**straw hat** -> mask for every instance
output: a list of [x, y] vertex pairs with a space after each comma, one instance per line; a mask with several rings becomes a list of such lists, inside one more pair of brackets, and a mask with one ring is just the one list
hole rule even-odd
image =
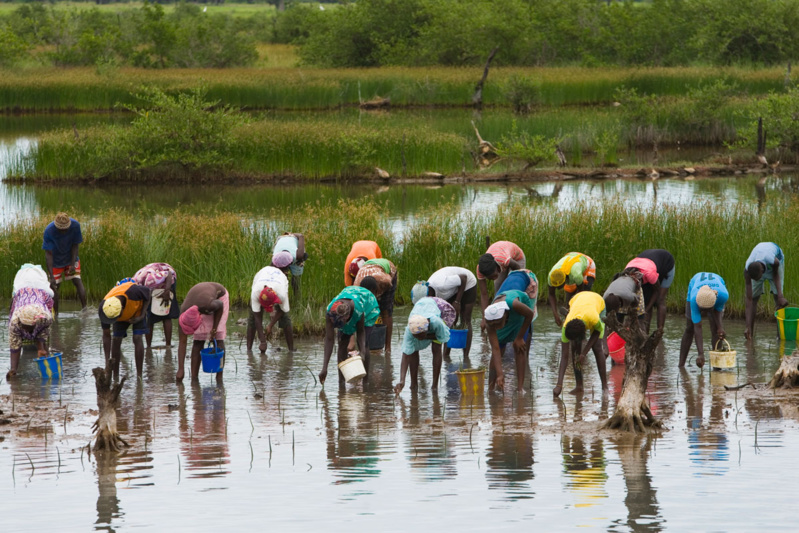
[[713, 290], [708, 286], [706, 285], [701, 287], [697, 293], [696, 298], [696, 302], [698, 306], [703, 309], [707, 309], [711, 308], [715, 305], [717, 298], [717, 291]]
[[59, 230], [67, 230], [71, 225], [71, 220], [69, 216], [64, 212], [60, 212], [55, 216], [54, 223], [55, 227]]

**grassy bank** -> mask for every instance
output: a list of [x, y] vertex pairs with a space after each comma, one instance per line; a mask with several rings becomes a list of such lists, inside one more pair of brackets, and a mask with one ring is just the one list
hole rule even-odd
[[[119, 104], [136, 104], [131, 92], [141, 85], [152, 85], [171, 91], [187, 90], [202, 84], [207, 84], [209, 97], [237, 107], [252, 109], [327, 109], [356, 104], [377, 97], [389, 97], [393, 106], [470, 106], [475, 84], [482, 74], [482, 68], [428, 68], [326, 69], [303, 68], [151, 69], [86, 67], [65, 69], [46, 68], [0, 71], [0, 109], [9, 112], [43, 112], [109, 110]], [[613, 103], [616, 89], [624, 86], [645, 94], [680, 96], [700, 85], [719, 80], [734, 82], [745, 92], [754, 95], [783, 88], [785, 74], [782, 68], [765, 69], [696, 67], [674, 68], [498, 68], [492, 69], [483, 92], [484, 105], [513, 107], [513, 97], [508, 93], [511, 80], [534, 86], [535, 100], [542, 105], [580, 105]], [[275, 64], [285, 64], [288, 51], [275, 51]]]
[[[484, 249], [484, 235], [516, 242], [526, 251], [528, 266], [543, 282], [549, 269], [566, 251], [579, 250], [592, 256], [598, 265], [597, 291], [603, 291], [613, 275], [644, 248], [661, 247], [670, 250], [677, 259], [676, 277], [667, 302], [671, 311], [682, 311], [689, 278], [696, 272], [713, 271], [725, 278], [731, 295], [727, 308], [729, 316], [743, 314], [743, 265], [752, 247], [760, 241], [777, 241], [786, 252], [786, 298], [799, 303], [799, 289], [794, 282], [799, 274], [799, 263], [791, 260], [799, 245], [799, 236], [783, 229], [799, 222], [799, 202], [778, 200], [761, 209], [732, 203], [725, 205], [698, 203], [686, 206], [631, 212], [615, 206], [582, 205], [566, 212], [549, 205], [512, 204], [482, 215], [452, 216], [452, 208], [420, 212], [399, 235], [392, 235], [387, 226], [388, 209], [370, 201], [341, 201], [334, 205], [311, 205], [292, 211], [276, 209], [266, 214], [266, 222], [256, 222], [233, 213], [220, 213], [204, 216], [179, 212], [154, 218], [108, 210], [89, 220], [74, 212], [73, 216], [83, 220], [84, 240], [80, 254], [84, 269], [84, 280], [91, 299], [97, 301], [119, 280], [151, 261], [167, 261], [177, 269], [180, 298], [196, 282], [212, 280], [224, 284], [239, 305], [248, 299], [252, 276], [271, 259], [271, 245], [279, 233], [288, 230], [304, 232], [310, 257], [302, 280], [303, 296], [292, 303], [304, 331], [318, 330], [322, 309], [342, 287], [343, 263], [353, 240], [376, 239], [387, 256], [399, 266], [398, 302], [407, 302], [411, 286], [444, 265], [460, 265], [473, 268]], [[14, 275], [22, 262], [42, 262], [41, 231], [53, 216], [48, 213], [35, 220], [16, 223], [0, 236], [0, 286], [7, 302]], [[72, 286], [66, 286], [65, 295], [72, 295]]]

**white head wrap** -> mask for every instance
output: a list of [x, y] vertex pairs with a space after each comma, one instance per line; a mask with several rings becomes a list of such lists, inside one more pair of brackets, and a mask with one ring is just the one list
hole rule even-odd
[[421, 299], [428, 296], [428, 289], [429, 285], [427, 281], [419, 281], [412, 287], [411, 294], [412, 303], [415, 304]]
[[498, 302], [489, 305], [485, 310], [485, 320], [498, 320], [502, 318], [509, 309], [508, 305], [505, 300]]
[[429, 327], [429, 320], [421, 315], [410, 315], [408, 322], [408, 327], [411, 333], [415, 335], [415, 334], [424, 333], [428, 331]]
[[708, 286], [706, 285], [701, 287], [697, 293], [696, 300], [697, 306], [703, 309], [707, 309], [711, 308], [715, 305], [717, 298], [717, 291], [713, 290]]

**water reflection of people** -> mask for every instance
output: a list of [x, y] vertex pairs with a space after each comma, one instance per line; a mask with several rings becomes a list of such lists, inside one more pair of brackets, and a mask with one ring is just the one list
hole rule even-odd
[[224, 387], [201, 387], [197, 381], [191, 384], [191, 393], [193, 412], [193, 419], [189, 420], [182, 383], [178, 386], [179, 408], [179, 429], [182, 453], [186, 458], [187, 470], [198, 471], [189, 477], [214, 477], [225, 476], [230, 472], [222, 467], [229, 463], [229, 452], [227, 444], [225, 409], [226, 397]]
[[[407, 459], [413, 471], [423, 481], [440, 481], [453, 478], [457, 475], [456, 460], [452, 439], [448, 438], [447, 431], [444, 425], [440, 423], [442, 413], [440, 400], [436, 394], [432, 398], [432, 411], [429, 416], [420, 412], [420, 401], [419, 394], [412, 394], [408, 404], [404, 399], [400, 399], [401, 410], [405, 421], [404, 427], [407, 435], [406, 448]], [[421, 420], [432, 419], [432, 423], [421, 423]]]
[[[486, 474], [489, 489], [504, 490], [510, 499], [531, 498], [533, 494], [529, 481], [534, 478], [533, 466], [534, 462], [533, 437], [531, 432], [525, 431], [514, 431], [506, 433], [500, 421], [505, 415], [505, 397], [490, 395], [489, 399], [493, 425], [493, 430], [486, 460], [487, 469]], [[518, 415], [525, 411], [522, 402], [516, 402]]]
[[598, 499], [607, 498], [604, 486], [608, 476], [605, 470], [606, 466], [603, 442], [599, 439], [594, 439], [587, 447], [582, 436], [574, 436], [564, 435], [561, 440], [561, 444], [564, 473], [567, 488], [574, 492], [578, 497], [576, 507], [590, 507], [596, 505]]
[[628, 512], [626, 524], [633, 532], [657, 532], [663, 529], [664, 520], [660, 513], [656, 492], [652, 484], [652, 478], [648, 471], [647, 460], [654, 440], [652, 436], [643, 437], [639, 436], [623, 436], [615, 440], [618, 451], [627, 492], [625, 502]]
[[346, 483], [362, 481], [371, 477], [377, 477], [381, 471], [378, 467], [379, 430], [375, 429], [370, 408], [371, 394], [352, 394], [340, 389], [338, 394], [339, 404], [337, 414], [333, 414], [326, 393], [322, 390], [319, 396], [321, 401], [326, 435], [328, 467], [340, 474], [341, 478], [337, 483]]

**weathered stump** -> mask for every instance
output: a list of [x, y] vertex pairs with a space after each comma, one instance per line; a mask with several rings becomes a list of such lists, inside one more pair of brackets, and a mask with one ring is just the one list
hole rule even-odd
[[603, 429], [617, 429], [628, 432], [645, 433], [662, 429], [662, 423], [652, 414], [646, 398], [646, 391], [656, 349], [662, 337], [662, 330], [657, 330], [648, 337], [641, 327], [637, 317], [628, 315], [620, 326], [614, 313], [610, 313], [606, 321], [611, 331], [615, 331], [626, 343], [625, 350], [625, 374], [622, 386], [622, 392], [613, 415], [601, 425]]
[[790, 356], [783, 358], [780, 366], [775, 373], [767, 387], [774, 389], [779, 388], [788, 389], [799, 386], [799, 349]]
[[119, 396], [126, 378], [122, 379], [118, 384], [114, 385], [111, 378], [112, 371], [98, 367], [93, 369], [93, 374], [96, 384], [98, 408], [99, 412], [98, 419], [93, 426], [93, 431], [96, 435], [93, 451], [107, 450], [114, 452], [120, 452], [123, 446], [130, 446], [120, 436], [117, 430], [116, 410], [119, 406]]

